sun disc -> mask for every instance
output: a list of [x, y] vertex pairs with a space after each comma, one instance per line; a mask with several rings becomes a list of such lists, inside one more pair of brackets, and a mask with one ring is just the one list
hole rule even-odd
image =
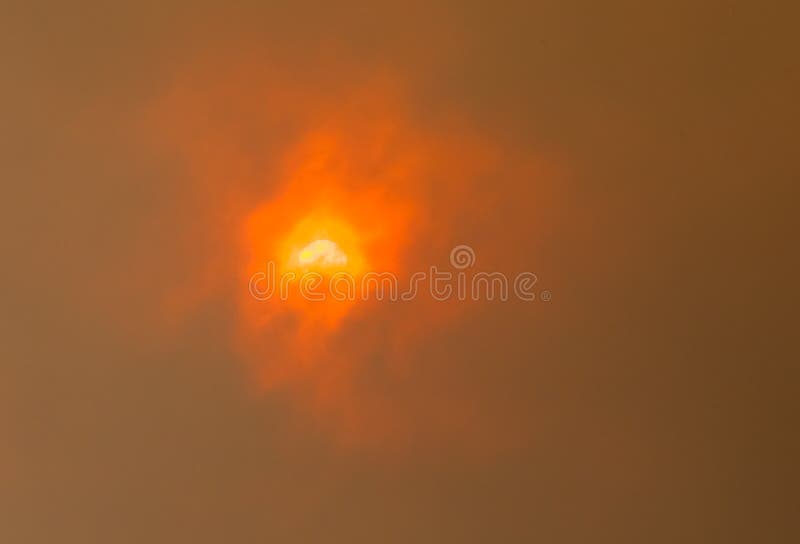
[[312, 266], [329, 267], [343, 267], [347, 265], [348, 260], [347, 256], [335, 242], [327, 239], [319, 239], [311, 242], [301, 249], [297, 257], [298, 264], [304, 267]]

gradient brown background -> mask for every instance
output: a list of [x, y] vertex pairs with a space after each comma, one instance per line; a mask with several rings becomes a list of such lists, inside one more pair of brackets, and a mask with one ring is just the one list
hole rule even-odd
[[[798, 121], [798, 9], [792, 2], [569, 1], [519, 3], [242, 3], [220, 7], [201, 2], [78, 3], [36, 2], [4, 4], [1, 17], [0, 134], [2, 301], [0, 320], [0, 543], [59, 542], [795, 542], [798, 537], [798, 406], [796, 204]], [[456, 112], [482, 135], [553, 165], [558, 196], [542, 206], [526, 178], [509, 178], [493, 186], [500, 205], [456, 226], [451, 236], [518, 268], [534, 270], [556, 295], [550, 305], [484, 305], [430, 335], [414, 349], [422, 397], [449, 390], [487, 414], [488, 425], [520, 439], [490, 451], [424, 436], [409, 452], [333, 448], [324, 433], [297, 427], [284, 397], [258, 394], [228, 341], [235, 303], [224, 289], [204, 298], [177, 324], [154, 323], [151, 305], [219, 251], [206, 229], [227, 221], [197, 221], [197, 211], [209, 212], [178, 159], [143, 146], [136, 127], [187, 66], [236, 51], [280, 65], [290, 79], [317, 85], [390, 67], [411, 89], [419, 112]]]

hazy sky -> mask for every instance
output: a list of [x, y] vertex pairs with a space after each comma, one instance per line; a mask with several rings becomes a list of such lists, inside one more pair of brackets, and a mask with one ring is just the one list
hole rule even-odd
[[[798, 404], [796, 198], [800, 82], [794, 2], [564, 1], [535, 2], [243, 2], [13, 3], [0, 16], [0, 146], [2, 281], [0, 312], [0, 543], [340, 542], [344, 543], [587, 542], [795, 542], [798, 537]], [[550, 302], [359, 304], [330, 328], [283, 309], [264, 322], [246, 291], [251, 264], [316, 202], [319, 186], [332, 190], [340, 212], [362, 232], [378, 232], [369, 251], [374, 263], [402, 274], [445, 262], [453, 245], [470, 244], [481, 270], [536, 273]]]

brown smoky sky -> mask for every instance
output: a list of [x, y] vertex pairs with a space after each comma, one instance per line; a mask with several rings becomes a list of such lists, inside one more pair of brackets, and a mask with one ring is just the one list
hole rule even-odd
[[[800, 49], [794, 26], [800, 13], [792, 2], [587, 1], [499, 2], [11, 2], [0, 10], [0, 143], [2, 290], [0, 321], [0, 543], [431, 542], [795, 542], [798, 532], [797, 201]], [[475, 271], [532, 272], [550, 300], [363, 302], [322, 325], [303, 309], [258, 304], [248, 294], [247, 278], [293, 230], [322, 199], [357, 232], [369, 262], [404, 277], [433, 265], [446, 268], [451, 247], [467, 243], [476, 253]]]

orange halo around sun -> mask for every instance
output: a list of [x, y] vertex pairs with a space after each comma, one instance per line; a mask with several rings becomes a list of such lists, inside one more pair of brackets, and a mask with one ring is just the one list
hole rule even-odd
[[[442, 372], [416, 372], [421, 358], [411, 356], [432, 330], [441, 329], [463, 311], [464, 305], [444, 304], [421, 297], [406, 305], [379, 304], [375, 299], [315, 302], [291, 295], [288, 300], [258, 300], [247, 290], [252, 277], [272, 265], [277, 273], [314, 271], [327, 276], [343, 270], [357, 279], [370, 271], [396, 273], [402, 289], [413, 272], [425, 270], [438, 255], [445, 255], [455, 235], [483, 215], [494, 213], [494, 176], [516, 175], [535, 180], [533, 166], [489, 142], [455, 111], [431, 118], [429, 108], [413, 108], [402, 76], [342, 73], [324, 80], [327, 85], [310, 85], [264, 66], [262, 57], [237, 60], [223, 56], [224, 66], [198, 64], [154, 109], [153, 139], [184, 155], [193, 183], [187, 198], [198, 200], [197, 229], [186, 236], [198, 265], [189, 268], [195, 274], [169, 297], [167, 312], [172, 319], [180, 318], [219, 289], [236, 289], [236, 319], [230, 323], [236, 353], [250, 366], [258, 386], [285, 396], [306, 423], [309, 416], [344, 444], [395, 444], [426, 433], [447, 433], [473, 415], [471, 398], [463, 403], [445, 387], [431, 399], [414, 386]], [[225, 238], [233, 222], [240, 226], [238, 244]], [[514, 194], [515, 200], [531, 200], [532, 193]], [[427, 361], [448, 370], [449, 360]], [[542, 185], [531, 182], [539, 199]]]

